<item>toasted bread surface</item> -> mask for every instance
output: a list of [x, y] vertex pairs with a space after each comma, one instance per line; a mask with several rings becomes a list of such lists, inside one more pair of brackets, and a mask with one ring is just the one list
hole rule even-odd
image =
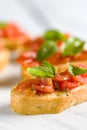
[[80, 86], [76, 88], [75, 88], [68, 92], [64, 91], [56, 91], [52, 93], [47, 93], [39, 95], [35, 94], [36, 95], [27, 95], [27, 96], [17, 91], [16, 87], [13, 87], [11, 93], [11, 100], [10, 105], [13, 110], [19, 114], [28, 115], [28, 114], [32, 115], [39, 114], [46, 114], [59, 113], [68, 108], [76, 104], [83, 103], [81, 102], [87, 101], [87, 83], [86, 85]]
[[7, 65], [8, 65], [10, 58], [10, 52], [6, 49], [5, 49], [1, 51], [0, 54], [0, 71]]

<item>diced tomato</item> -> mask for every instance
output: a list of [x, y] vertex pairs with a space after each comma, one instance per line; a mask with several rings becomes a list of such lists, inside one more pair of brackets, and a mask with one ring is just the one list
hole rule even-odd
[[83, 74], [77, 76], [73, 76], [74, 80], [79, 82], [81, 84], [87, 84], [87, 73]]
[[32, 86], [30, 85], [32, 85], [34, 80], [32, 79], [28, 79], [24, 81], [23, 81], [18, 84], [17, 89], [18, 91], [22, 92], [26, 89], [30, 87]]
[[5, 36], [3, 35], [5, 34], [3, 29], [0, 29], [0, 38]]
[[56, 81], [62, 81], [66, 80], [71, 79], [71, 76], [69, 72], [68, 71], [68, 70], [65, 71], [58, 74], [57, 73], [54, 79]]
[[22, 67], [26, 68], [29, 67], [33, 67], [41, 65], [39, 64], [40, 63], [35, 60], [28, 59], [28, 60], [21, 61], [21, 63]]
[[36, 52], [30, 51], [28, 51], [20, 55], [19, 59], [29, 59], [30, 58], [35, 59], [36, 57]]
[[[75, 81], [77, 81], [81, 84], [86, 84], [87, 82], [87, 73], [82, 74], [77, 76], [72, 76], [72, 79]], [[87, 66], [82, 64], [78, 64], [75, 66], [79, 66], [78, 67], [87, 69]]]
[[59, 83], [60, 89], [61, 91], [66, 90], [70, 90], [79, 86], [79, 82], [73, 81], [73, 82], [68, 80], [64, 80], [66, 81], [63, 81]]
[[20, 42], [24, 44], [22, 45], [27, 45], [24, 43], [29, 43], [30, 42], [30, 38], [29, 37], [26, 33], [22, 32], [19, 32], [19, 33], [16, 37], [17, 42], [21, 43]]
[[34, 52], [29, 52], [31, 51], [27, 52], [26, 52], [20, 55], [17, 60], [20, 64], [24, 62], [25, 60], [29, 60], [27, 61], [30, 62], [34, 60], [36, 56], [36, 53]]
[[29, 48], [30, 46], [30, 50], [37, 52], [41, 46], [43, 44], [44, 40], [42, 37], [38, 37], [34, 39], [32, 39], [32, 42], [31, 40], [30, 44]]
[[87, 60], [87, 51], [82, 51], [82, 52], [77, 54], [74, 58], [74, 60], [78, 61], [79, 59], [79, 61], [82, 60]]
[[36, 59], [36, 53], [31, 51], [27, 52], [26, 52], [21, 55], [17, 60], [24, 68], [29, 67], [39, 66], [37, 65], [41, 64], [37, 61], [36, 61], [35, 57]]
[[35, 94], [35, 91], [33, 91], [32, 85], [34, 81], [34, 79], [28, 79], [24, 81], [21, 82], [21, 84], [20, 82], [16, 88], [17, 91], [23, 94], [28, 96], [31, 95]]
[[9, 23], [9, 25], [8, 23], [5, 29], [5, 35], [8, 37], [13, 39], [14, 38], [18, 36], [19, 36], [20, 32], [18, 26], [14, 25], [16, 24]]
[[54, 90], [53, 84], [51, 79], [45, 79], [37, 78], [35, 79], [28, 79], [24, 81], [22, 81], [22, 82], [18, 84], [17, 88], [17, 92], [18, 91], [22, 93], [25, 93], [23, 92], [29, 88], [34, 87], [32, 88], [38, 92], [46, 92], [44, 93], [49, 92], [53, 92]]
[[48, 93], [50, 92], [54, 92], [55, 90], [52, 86], [48, 86], [42, 85], [38, 86], [40, 85], [35, 85], [34, 87], [36, 91]]
[[55, 88], [54, 90], [52, 79], [44, 78], [46, 79], [42, 78], [44, 79], [40, 78], [37, 78], [35, 82], [34, 89], [37, 91], [42, 92], [46, 92], [44, 93], [49, 92], [54, 92]]
[[[58, 73], [54, 79], [53, 78], [54, 86], [55, 88], [61, 91], [66, 90], [70, 90], [79, 86], [79, 82], [77, 81], [73, 78], [71, 77], [73, 77], [68, 71], [64, 71], [66, 72], [63, 72], [59, 74]], [[74, 75], [74, 77], [75, 77], [75, 76]]]

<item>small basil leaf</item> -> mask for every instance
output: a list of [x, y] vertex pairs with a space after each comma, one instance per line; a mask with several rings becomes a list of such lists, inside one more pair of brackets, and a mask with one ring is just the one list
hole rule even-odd
[[4, 29], [7, 25], [8, 24], [4, 22], [0, 22], [0, 29]]
[[87, 69], [81, 68], [78, 67], [71, 64], [69, 64], [68, 67], [68, 71], [69, 71], [71, 75], [75, 76], [83, 74], [87, 72]]
[[57, 44], [53, 41], [45, 41], [39, 50], [37, 54], [37, 55], [36, 59], [39, 61], [41, 61], [49, 57], [55, 53], [56, 51], [57, 53], [58, 48]]
[[40, 67], [27, 68], [28, 73], [29, 73], [35, 76], [42, 77], [47, 77], [51, 78], [55, 76], [49, 71], [50, 70], [46, 67], [42, 67], [38, 66]]
[[82, 51], [84, 46], [85, 42], [77, 38], [71, 38], [67, 40], [64, 47], [62, 51], [63, 56], [72, 56]]
[[27, 68], [27, 72], [35, 76], [42, 77], [46, 77], [53, 78], [55, 75], [55, 68], [49, 63], [45, 61], [42, 63], [42, 66], [33, 67], [31, 68]]
[[49, 63], [45, 61], [44, 60], [42, 64], [44, 67], [48, 67], [51, 72], [51, 74], [52, 72], [54, 76], [55, 74], [55, 70], [54, 66]]
[[65, 38], [64, 34], [56, 30], [47, 30], [49, 31], [45, 32], [44, 37], [46, 40], [54, 40], [52, 41], [61, 40], [65, 40]]

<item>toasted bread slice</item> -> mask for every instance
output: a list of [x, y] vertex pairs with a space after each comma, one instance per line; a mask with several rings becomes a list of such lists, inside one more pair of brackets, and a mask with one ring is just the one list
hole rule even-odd
[[81, 102], [87, 101], [87, 84], [86, 84], [82, 86], [80, 86], [69, 91], [70, 92], [65, 91], [59, 92], [61, 91], [57, 91], [50, 93], [38, 95], [37, 94], [33, 95], [29, 95], [27, 96], [18, 92], [16, 88], [16, 86], [12, 88], [11, 95], [11, 100], [10, 105], [12, 109], [16, 112], [20, 114], [26, 115], [31, 114], [29, 115], [40, 114], [46, 114], [59, 113], [68, 108], [76, 104], [83, 103]]
[[8, 38], [0, 38], [0, 43], [4, 45], [4, 47], [10, 50], [14, 50], [17, 49], [17, 43], [16, 43], [10, 39]]
[[[25, 68], [22, 67], [21, 74], [23, 79], [31, 78], [29, 79], [34, 78], [35, 78], [35, 77], [28, 73]], [[61, 72], [65, 71], [67, 69], [67, 65], [68, 63], [64, 64], [62, 64], [55, 66], [56, 70], [56, 72], [60, 73]], [[80, 64], [87, 65], [87, 60], [83, 61], [70, 62], [74, 65]]]
[[3, 49], [5, 50], [0, 51], [0, 71], [7, 65], [8, 65], [10, 58], [10, 53], [7, 49]]
[[23, 42], [20, 40], [16, 41], [18, 40], [13, 40], [9, 38], [0, 38], [0, 43], [4, 45], [5, 48], [11, 50], [9, 51], [14, 51], [15, 50], [22, 53], [23, 52], [24, 52], [28, 49], [30, 49], [25, 46], [23, 46]]

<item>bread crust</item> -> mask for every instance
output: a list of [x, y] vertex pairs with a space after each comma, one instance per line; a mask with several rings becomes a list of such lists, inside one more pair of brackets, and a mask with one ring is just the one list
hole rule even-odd
[[0, 71], [3, 70], [4, 67], [8, 65], [10, 58], [10, 52], [6, 49], [4, 49], [0, 51]]
[[[22, 67], [21, 73], [22, 77], [22, 79], [28, 79], [26, 78], [32, 79], [30, 78], [35, 78], [35, 77], [28, 73], [25, 68]], [[68, 63], [64, 64], [61, 64], [53, 67], [57, 68], [56, 69], [56, 72], [60, 73], [61, 72], [65, 71], [67, 69], [67, 65]], [[80, 64], [87, 65], [87, 60], [83, 61], [69, 62], [75, 65]]]
[[19, 40], [18, 41], [16, 40], [12, 40], [9, 38], [0, 38], [0, 43], [4, 45], [5, 48], [11, 50], [9, 51], [14, 51], [15, 50], [22, 53], [23, 52], [25, 52], [28, 48], [27, 49], [24, 45], [23, 47], [23, 42]]
[[48, 114], [59, 113], [68, 108], [76, 104], [83, 103], [81, 102], [87, 101], [87, 83], [86, 85], [80, 86], [71, 90], [72, 91], [66, 92], [62, 92], [56, 91], [52, 93], [49, 93], [41, 95], [31, 95], [27, 96], [18, 92], [16, 89], [16, 86], [12, 88], [11, 95], [11, 100], [10, 105], [13, 110], [19, 114], [26, 115], [44, 114]]

